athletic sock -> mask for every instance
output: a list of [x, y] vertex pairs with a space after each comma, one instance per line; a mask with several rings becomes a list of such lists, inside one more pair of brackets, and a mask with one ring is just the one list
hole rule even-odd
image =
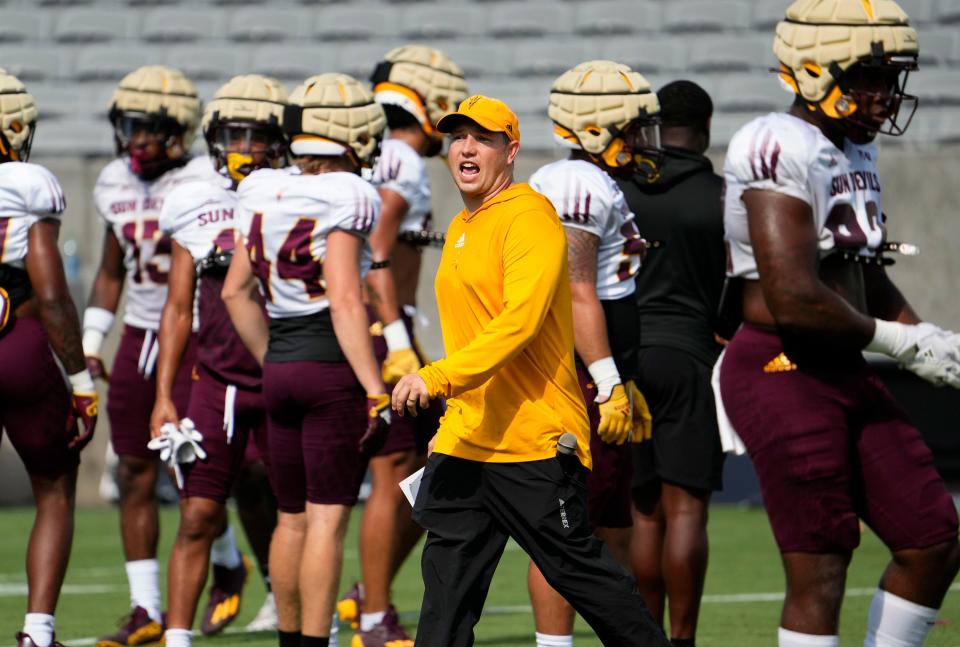
[[304, 635], [302, 638], [301, 647], [329, 647], [330, 640], [329, 637], [316, 637]]
[[573, 635], [553, 635], [537, 632], [535, 633], [536, 641], [536, 647], [573, 647]]
[[166, 647], [191, 647], [192, 643], [192, 635], [190, 629], [174, 628], [165, 630], [165, 643]]
[[671, 647], [695, 647], [695, 638], [671, 638]]
[[368, 613], [361, 613], [360, 624], [360, 631], [365, 632], [371, 631], [375, 627], [382, 622], [386, 614], [385, 610], [380, 612]]
[[302, 640], [302, 636], [301, 632], [287, 632], [280, 630], [278, 630], [279, 647], [301, 647]]
[[867, 631], [863, 647], [918, 647], [923, 644], [937, 617], [938, 609], [923, 606], [882, 590], [878, 589], [874, 596], [869, 609]]
[[53, 615], [41, 613], [27, 613], [24, 620], [23, 633], [28, 634], [38, 647], [49, 647], [53, 641], [55, 620]]
[[338, 647], [339, 619], [338, 613], [334, 612], [331, 625], [329, 640], [329, 647]]
[[222, 566], [229, 569], [236, 569], [241, 563], [241, 558], [232, 529], [232, 526], [228, 525], [225, 531], [213, 541], [211, 548], [211, 560], [212, 564]]
[[259, 564], [259, 568], [266, 592], [268, 593], [272, 592], [272, 584], [270, 578], [268, 566], [267, 564]]
[[839, 647], [839, 639], [838, 635], [818, 635], [804, 634], [788, 630], [781, 627], [778, 630], [778, 647]]
[[159, 586], [159, 565], [157, 559], [145, 559], [126, 562], [125, 566], [130, 589], [132, 607], [140, 606], [146, 610], [153, 621], [161, 622], [161, 596]]

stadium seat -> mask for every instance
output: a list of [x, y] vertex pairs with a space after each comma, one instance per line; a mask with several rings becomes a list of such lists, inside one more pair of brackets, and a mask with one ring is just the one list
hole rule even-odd
[[940, 0], [936, 14], [936, 20], [939, 24], [960, 22], [960, 3], [955, 2], [952, 0]]
[[701, 72], [722, 71], [743, 71], [752, 70], [763, 71], [777, 64], [772, 51], [772, 40], [762, 36], [744, 36], [731, 34], [729, 35], [711, 35], [698, 38], [693, 42], [689, 52], [688, 68], [693, 71]]
[[182, 42], [201, 41], [214, 38], [222, 37], [224, 33], [224, 12], [214, 9], [196, 9], [164, 8], [147, 12], [143, 17], [141, 31], [141, 37], [148, 42]]
[[488, 80], [482, 80], [470, 86], [471, 93], [477, 93], [495, 96], [507, 103], [518, 116], [530, 115], [540, 117], [546, 117], [548, 108], [550, 87], [553, 79], [545, 77], [520, 80], [504, 79], [498, 81]]
[[725, 150], [734, 134], [744, 125], [754, 118], [760, 115], [755, 112], [742, 112], [738, 113], [726, 113], [714, 114], [711, 123], [711, 148]]
[[535, 2], [520, 2], [512, 1], [498, 4], [495, 11], [490, 12], [488, 20], [487, 33], [493, 36], [507, 38], [542, 36], [552, 33], [568, 33], [572, 25], [572, 9], [568, 6], [555, 3]]
[[524, 150], [531, 151], [553, 151], [555, 147], [553, 136], [553, 124], [547, 117], [541, 117], [526, 116], [518, 119], [519, 126], [521, 131], [522, 146], [521, 151], [522, 156]]
[[[86, 118], [95, 113], [90, 92], [82, 86], [78, 88], [66, 84], [45, 82], [29, 83], [28, 90], [34, 96], [39, 115], [39, 123], [43, 126], [51, 120]], [[106, 112], [100, 105], [100, 112]]]
[[752, 4], [752, 18], [750, 24], [756, 29], [768, 33], [772, 41], [774, 33], [774, 29], [777, 23], [784, 19], [786, 10], [788, 4], [782, 0], [755, 0]]
[[512, 73], [518, 76], [549, 76], [554, 77], [571, 68], [578, 63], [594, 58], [585, 44], [576, 40], [568, 40], [546, 41], [542, 39], [531, 39], [518, 42], [514, 45], [510, 59]]
[[749, 74], [739, 74], [725, 75], [716, 79], [713, 85], [716, 90], [712, 95], [716, 111], [724, 112], [755, 112], [782, 111], [789, 107], [793, 99], [780, 85], [775, 74], [765, 75], [753, 73]]
[[750, 14], [748, 3], [732, 0], [672, 0], [664, 5], [663, 27], [666, 31], [677, 32], [716, 31], [734, 29], [741, 29], [749, 24]]
[[362, 81], [368, 80], [376, 63], [382, 59], [386, 53], [395, 47], [405, 44], [406, 41], [395, 39], [389, 40], [379, 40], [374, 43], [362, 43], [344, 44], [337, 48], [337, 57], [334, 65], [324, 71], [334, 71], [348, 74]]
[[0, 43], [5, 43], [29, 41], [33, 41], [44, 38], [48, 27], [45, 15], [35, 11], [4, 10], [0, 25]]
[[573, 23], [573, 32], [583, 35], [597, 35], [624, 34], [659, 30], [661, 21], [661, 6], [651, 1], [619, 0], [602, 0], [595, 2], [577, 5]]
[[631, 66], [635, 70], [644, 74], [653, 73], [663, 73], [683, 70], [686, 66], [686, 56], [688, 47], [676, 38], [649, 38], [619, 37], [605, 39], [600, 50], [602, 58], [619, 61]]
[[348, 40], [369, 39], [390, 34], [396, 23], [391, 13], [380, 8], [369, 6], [345, 6], [341, 7], [323, 7], [317, 12], [313, 21], [312, 35], [316, 38], [324, 40]]
[[506, 74], [508, 69], [506, 48], [498, 47], [491, 47], [487, 44], [479, 42], [472, 42], [456, 39], [442, 44], [441, 49], [451, 57], [463, 70], [469, 84], [472, 78], [482, 76], [492, 76]]
[[405, 8], [401, 15], [402, 19], [400, 31], [405, 37], [417, 39], [430, 39], [451, 38], [463, 34], [467, 25], [472, 30], [480, 31], [483, 27], [483, 20], [485, 13], [478, 8], [467, 5], [451, 5], [434, 2], [429, 4], [417, 5]]
[[63, 75], [64, 57], [62, 52], [54, 48], [48, 48], [31, 50], [20, 46], [7, 46], [0, 47], [0, 65], [9, 72], [17, 76], [24, 82], [46, 79], [52, 79]]
[[163, 60], [161, 53], [138, 44], [124, 47], [120, 46], [100, 46], [80, 48], [73, 57], [73, 76], [80, 81], [99, 80], [111, 80], [118, 81], [125, 75], [136, 68]]
[[960, 34], [957, 29], [948, 29], [923, 29], [920, 34], [920, 53], [919, 60], [922, 73], [926, 72], [925, 65], [945, 65], [950, 62], [960, 61]]
[[907, 92], [919, 96], [921, 108], [929, 105], [936, 106], [960, 106], [960, 71], [952, 69], [946, 70], [926, 70], [910, 76], [907, 85]]
[[194, 81], [205, 81], [214, 80], [224, 82], [232, 76], [247, 72], [249, 68], [249, 58], [244, 48], [229, 48], [213, 45], [196, 45], [192, 46], [178, 46], [170, 49], [166, 60], [167, 64], [180, 70], [189, 78]]
[[109, 125], [99, 120], [94, 119], [73, 118], [75, 119], [53, 120], [39, 125], [35, 136], [32, 153], [37, 156], [63, 155], [76, 156], [104, 156], [113, 154], [113, 136]]
[[[899, 4], [909, 16], [911, 24], [915, 25], [934, 22], [936, 18], [935, 6], [938, 0], [899, 0]], [[921, 30], [921, 41], [923, 37], [923, 33]], [[940, 0], [941, 3], [945, 0]]]
[[83, 9], [68, 9], [58, 13], [53, 33], [56, 41], [64, 43], [95, 43], [128, 38], [134, 36], [135, 12], [106, 10], [93, 8]]
[[88, 5], [93, 3], [93, 0], [38, 0], [36, 4], [47, 7], [54, 6], [73, 6]]
[[288, 45], [284, 46], [263, 46], [256, 49], [252, 54], [249, 67], [251, 72], [271, 75], [286, 82], [290, 85], [298, 84], [310, 76], [334, 70], [336, 61], [335, 49], [327, 47], [298, 45]]
[[229, 38], [243, 41], [272, 42], [294, 39], [308, 34], [310, 22], [313, 11], [296, 8], [251, 8], [238, 9], [230, 20], [227, 33]]
[[124, 3], [132, 7], [140, 7], [140, 6], [153, 8], [162, 5], [169, 5], [186, 4], [186, 0], [123, 0]]

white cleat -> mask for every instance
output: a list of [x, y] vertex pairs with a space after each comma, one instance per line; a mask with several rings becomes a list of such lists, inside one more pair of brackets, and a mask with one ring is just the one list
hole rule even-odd
[[244, 628], [248, 631], [269, 631], [276, 630], [277, 626], [277, 613], [274, 593], [268, 593], [261, 607], [252, 621]]

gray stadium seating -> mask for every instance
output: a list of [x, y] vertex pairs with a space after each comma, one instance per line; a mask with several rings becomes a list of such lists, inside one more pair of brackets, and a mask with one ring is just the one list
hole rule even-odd
[[24, 82], [45, 79], [52, 79], [62, 76], [64, 64], [64, 53], [51, 48], [37, 49], [17, 45], [0, 47], [0, 67], [17, 76]]
[[672, 0], [664, 4], [664, 12], [663, 25], [666, 30], [674, 32], [686, 32], [715, 31], [741, 29], [749, 25], [750, 12], [748, 3], [735, 0]]
[[453, 5], [434, 2], [430, 4], [409, 6], [403, 11], [400, 31], [404, 36], [415, 39], [445, 39], [455, 37], [463, 33], [465, 25], [469, 25], [471, 29], [482, 30], [485, 13], [480, 8], [467, 5]]
[[46, 12], [42, 13], [36, 11], [4, 10], [0, 24], [0, 43], [25, 42], [40, 40], [45, 37], [48, 25]]
[[573, 28], [575, 33], [585, 35], [599, 35], [626, 34], [638, 32], [654, 32], [660, 29], [662, 12], [660, 4], [649, 1], [623, 0], [602, 0], [595, 2], [576, 5]]
[[928, 106], [960, 106], [960, 71], [949, 69], [929, 70], [911, 75], [907, 85], [908, 92], [919, 96], [921, 109]]
[[716, 80], [714, 86], [715, 90], [711, 93], [716, 110], [723, 112], [751, 112], [759, 113], [784, 110], [793, 102], [792, 95], [781, 88], [775, 74], [761, 75], [751, 73], [724, 76]]
[[697, 37], [689, 51], [688, 69], [699, 72], [754, 71], [762, 72], [777, 63], [772, 51], [771, 39], [762, 36], [726, 34], [722, 35], [708, 35]]
[[161, 8], [148, 12], [144, 15], [140, 36], [149, 42], [162, 42], [173, 43], [203, 41], [224, 36], [225, 17], [221, 11], [208, 9]]
[[326, 69], [326, 71], [335, 71], [349, 74], [360, 80], [367, 81], [376, 63], [381, 60], [385, 54], [393, 48], [405, 44], [405, 40], [396, 39], [388, 41], [381, 41], [374, 43], [350, 43], [340, 45], [337, 49], [337, 58], [334, 66]]
[[244, 41], [269, 42], [286, 40], [308, 35], [310, 20], [313, 14], [310, 10], [293, 7], [281, 8], [252, 7], [237, 10], [233, 15], [228, 27], [228, 38]]
[[104, 10], [95, 8], [71, 9], [59, 11], [53, 32], [55, 40], [64, 43], [99, 43], [114, 40], [120, 40], [133, 37], [137, 16], [131, 12]]
[[165, 63], [180, 70], [193, 81], [222, 81], [235, 75], [245, 73], [250, 70], [250, 61], [249, 52], [244, 47], [229, 48], [200, 45], [170, 47]]
[[32, 150], [36, 154], [49, 155], [109, 155], [113, 153], [113, 136], [109, 124], [100, 119], [68, 119], [45, 121], [39, 124], [36, 133]]
[[252, 53], [250, 65], [250, 72], [270, 75], [287, 82], [291, 90], [294, 83], [298, 83], [310, 76], [335, 69], [335, 49], [316, 46], [281, 46], [272, 45], [258, 47]]
[[483, 76], [498, 76], [507, 74], [509, 54], [503, 48], [491, 47], [487, 44], [478, 42], [470, 42], [459, 40], [455, 40], [439, 45], [463, 70], [469, 84], [471, 78], [475, 78]]
[[554, 2], [524, 2], [510, 1], [498, 5], [495, 11], [490, 12], [488, 19], [487, 33], [493, 36], [513, 38], [539, 36], [555, 33], [569, 33], [572, 22], [572, 7]]
[[368, 6], [335, 6], [321, 8], [316, 12], [313, 21], [313, 37], [325, 40], [347, 40], [368, 39], [389, 34], [391, 30], [391, 17], [389, 12], [378, 7]]
[[923, 30], [920, 36], [921, 49], [920, 54], [920, 70], [924, 69], [929, 65], [944, 65], [950, 62], [960, 61], [960, 30], [952, 28]]
[[579, 39], [569, 38], [557, 40], [529, 39], [516, 43], [512, 50], [514, 54], [511, 63], [511, 73], [519, 77], [534, 76], [556, 76], [580, 62], [590, 59], [586, 46]]
[[155, 64], [163, 60], [161, 53], [142, 45], [135, 46], [93, 46], [79, 49], [73, 63], [73, 78], [81, 81], [100, 80], [113, 80], [118, 81], [129, 72], [141, 66], [149, 64]]
[[608, 38], [604, 39], [599, 51], [600, 57], [623, 62], [643, 74], [678, 72], [686, 68], [687, 47], [677, 39], [659, 36], [641, 38], [631, 37]]

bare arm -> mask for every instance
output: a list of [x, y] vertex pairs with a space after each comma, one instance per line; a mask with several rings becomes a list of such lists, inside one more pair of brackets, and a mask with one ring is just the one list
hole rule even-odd
[[266, 354], [269, 336], [268, 326], [262, 311], [260, 297], [257, 286], [257, 280], [253, 274], [244, 240], [238, 239], [221, 294], [234, 326], [243, 343], [257, 361], [262, 365]]
[[359, 259], [363, 241], [359, 236], [343, 231], [334, 231], [327, 235], [327, 253], [324, 265], [324, 271], [333, 327], [339, 344], [351, 367], [369, 395], [386, 393], [380, 374], [380, 370], [374, 355], [367, 314], [362, 299]]
[[[396, 192], [388, 189], [379, 189], [382, 205], [379, 217], [369, 239], [374, 263], [391, 259], [401, 223], [409, 207], [405, 199]], [[386, 325], [400, 318], [395, 281], [392, 269], [388, 267], [371, 271], [367, 275], [366, 282], [374, 308], [380, 321]]]
[[867, 306], [870, 314], [880, 319], [909, 324], [919, 323], [921, 319], [911, 306], [897, 287], [890, 279], [884, 267], [871, 265], [863, 268], [866, 285]]
[[807, 335], [829, 333], [833, 342], [845, 347], [862, 348], [874, 337], [874, 319], [858, 312], [838, 294], [821, 281], [818, 274], [818, 237], [809, 205], [798, 199], [769, 191], [749, 190], [742, 194], [747, 210], [750, 237], [757, 263], [763, 297], [778, 326], [785, 331]]
[[157, 436], [161, 425], [167, 422], [179, 422], [179, 415], [172, 399], [172, 389], [185, 349], [188, 345], [192, 329], [194, 294], [196, 283], [196, 275], [192, 256], [187, 250], [174, 241], [172, 245], [171, 265], [168, 280], [168, 293], [161, 317], [159, 333], [159, 351], [156, 374], [156, 399], [150, 425], [152, 436]]
[[597, 257], [600, 240], [598, 236], [579, 229], [566, 228], [569, 270], [573, 302], [573, 316], [575, 347], [577, 353], [583, 362], [588, 366], [597, 360], [611, 356], [604, 313], [596, 292], [597, 268]]
[[76, 308], [69, 293], [57, 242], [59, 222], [51, 219], [43, 219], [31, 225], [28, 235], [28, 253], [26, 257], [26, 267], [34, 292], [41, 321], [53, 349], [69, 376], [85, 370], [79, 319]]
[[125, 272], [123, 261], [123, 251], [112, 229], [108, 228], [104, 238], [101, 261], [88, 302], [88, 307], [95, 307], [102, 308], [111, 312], [116, 312], [122, 291]]

